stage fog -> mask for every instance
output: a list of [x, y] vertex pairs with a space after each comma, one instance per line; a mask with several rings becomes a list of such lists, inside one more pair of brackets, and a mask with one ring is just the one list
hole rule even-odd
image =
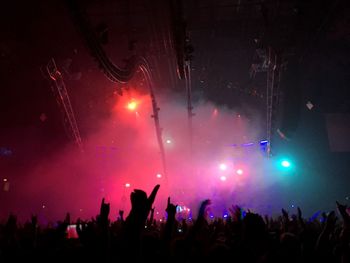
[[166, 167], [163, 167], [159, 145], [157, 141], [150, 95], [130, 88], [123, 96], [115, 96], [113, 105], [107, 118], [91, 123], [91, 130], [83, 139], [85, 152], [80, 152], [73, 143], [59, 147], [51, 156], [43, 156], [29, 169], [21, 171], [22, 175], [16, 184], [11, 184], [12, 201], [7, 203], [5, 212], [13, 212], [27, 219], [31, 214], [39, 214], [43, 222], [64, 217], [66, 212], [70, 212], [73, 218], [89, 218], [98, 214], [100, 201], [104, 197], [111, 205], [111, 220], [116, 219], [119, 210], [129, 211], [130, 207], [129, 195], [133, 189], [142, 189], [149, 193], [157, 183], [161, 185], [155, 204], [156, 218], [165, 217], [165, 207], [168, 195], [174, 204], [178, 204], [181, 215], [190, 217], [195, 215], [201, 200], [212, 199], [211, 215], [223, 216], [234, 203], [260, 213], [277, 214], [282, 206], [291, 206], [301, 193], [291, 192], [290, 184], [294, 184], [293, 175], [283, 176], [275, 167], [273, 158], [267, 158], [264, 149], [264, 113], [257, 109], [247, 108], [237, 111], [215, 105], [203, 100], [197, 100], [194, 106], [191, 129], [187, 112], [184, 94], [164, 93], [158, 92], [156, 96], [159, 108], [160, 123], [165, 154]]

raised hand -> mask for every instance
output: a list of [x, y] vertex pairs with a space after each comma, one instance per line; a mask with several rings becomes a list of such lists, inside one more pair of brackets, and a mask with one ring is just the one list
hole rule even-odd
[[284, 209], [282, 207], [282, 214], [284, 219], [288, 221], [289, 221], [289, 216], [288, 212]]
[[134, 222], [131, 224], [137, 224], [139, 228], [144, 226], [143, 225], [146, 221], [149, 213], [151, 209], [157, 193], [160, 187], [160, 185], [159, 184], [154, 187], [149, 197], [147, 199], [147, 194], [142, 190], [136, 189], [132, 192], [130, 197], [132, 206], [130, 213], [126, 221], [130, 221]]
[[327, 214], [324, 212], [323, 211], [321, 215], [322, 217], [322, 222], [324, 222], [325, 223], [327, 219]]
[[211, 200], [207, 199], [205, 200], [201, 203], [201, 205], [199, 211], [198, 218], [203, 217], [205, 217], [206, 208], [211, 204]]
[[11, 214], [10, 214], [7, 221], [6, 226], [7, 229], [10, 230], [16, 230], [17, 228], [17, 217], [15, 215]]
[[326, 218], [325, 228], [327, 228], [329, 230], [333, 230], [335, 226], [337, 219], [336, 215], [334, 211], [331, 211]]
[[81, 238], [82, 228], [82, 223], [80, 218], [78, 218], [76, 222], [76, 230], [79, 237]]
[[167, 206], [165, 212], [166, 210], [167, 215], [167, 219], [164, 230], [164, 235], [163, 239], [164, 241], [167, 245], [168, 253], [170, 249], [170, 244], [172, 237], [176, 230], [176, 220], [175, 218], [177, 205], [172, 204], [170, 200], [170, 197], [168, 197], [167, 202]]
[[160, 185], [156, 185], [152, 191], [149, 197], [147, 199], [147, 194], [142, 190], [136, 189], [131, 193], [130, 197], [132, 206], [129, 214], [126, 219], [125, 224], [124, 238], [126, 242], [127, 249], [128, 249], [133, 253], [133, 257], [139, 255], [135, 252], [135, 248], [140, 247], [140, 237], [145, 228], [145, 224], [147, 220], [149, 213], [151, 209], [157, 193], [159, 189]]
[[38, 224], [38, 219], [36, 215], [32, 215], [31, 218], [31, 224], [33, 228], [36, 228]]
[[241, 221], [242, 210], [241, 207], [240, 207], [237, 205], [232, 205], [232, 210], [230, 207], [229, 210], [231, 213], [233, 220], [237, 222], [240, 221]]
[[348, 213], [347, 212], [347, 206], [339, 203], [337, 200], [336, 202], [338, 210], [342, 217], [344, 224], [344, 228], [345, 228], [349, 229], [350, 227], [350, 217]]
[[150, 210], [155, 199], [157, 193], [159, 189], [160, 185], [156, 185], [153, 190], [149, 197], [147, 199], [147, 194], [142, 190], [136, 189], [131, 193], [131, 197], [132, 209], [137, 210], [141, 212], [142, 211], [143, 213], [147, 211], [147, 215]]
[[339, 203], [340, 202], [336, 201], [337, 207], [342, 217], [343, 221], [343, 227], [339, 236], [340, 243], [342, 248], [344, 248], [342, 252], [341, 259], [342, 257], [341, 262], [348, 262], [350, 261], [349, 254], [349, 250], [348, 248], [350, 240], [350, 217], [347, 211], [347, 206]]
[[169, 218], [173, 219], [175, 218], [177, 205], [172, 204], [170, 201], [170, 197], [168, 197], [167, 204], [167, 206], [166, 211], [168, 215], [168, 220]]
[[151, 227], [153, 223], [154, 217], [154, 215], [155, 207], [154, 207], [150, 209], [151, 215], [150, 213], [150, 217], [147, 223], [148, 227]]
[[301, 207], [297, 207], [298, 215], [297, 217], [299, 222], [302, 227], [306, 226], [305, 225], [305, 223], [302, 217], [302, 212], [300, 208]]
[[110, 205], [109, 203], [105, 203], [105, 199], [103, 198], [101, 203], [100, 210], [99, 219], [100, 223], [107, 224], [108, 224], [108, 218], [110, 210]]
[[160, 185], [159, 184], [155, 186], [150, 195], [148, 199], [148, 209], [150, 210], [153, 204], [158, 191], [160, 187]]
[[301, 207], [297, 207], [298, 215], [298, 219], [301, 220], [302, 220], [302, 212], [300, 208]]
[[121, 221], [124, 221], [124, 211], [123, 210], [119, 210], [119, 216]]
[[265, 224], [268, 226], [270, 226], [270, 222], [269, 217], [266, 213], [264, 217], [265, 221]]
[[334, 231], [335, 225], [337, 218], [334, 211], [331, 211], [328, 215], [324, 214], [325, 218], [326, 216], [325, 223], [323, 229], [318, 238], [315, 249], [321, 253], [321, 251], [325, 251], [325, 247], [326, 248], [330, 246], [329, 241], [330, 241], [329, 238], [331, 232]]
[[289, 216], [288, 212], [284, 209], [282, 207], [282, 219], [283, 219], [282, 221], [283, 225], [282, 225], [284, 233], [285, 231], [286, 233], [289, 229], [289, 225], [290, 221], [289, 220]]
[[65, 226], [66, 225], [70, 225], [71, 220], [70, 219], [70, 213], [67, 213], [65, 218], [64, 221]]

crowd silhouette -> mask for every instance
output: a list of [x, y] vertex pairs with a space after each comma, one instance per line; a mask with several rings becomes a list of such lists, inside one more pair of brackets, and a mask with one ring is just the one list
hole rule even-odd
[[[318, 218], [305, 219], [299, 206], [296, 214], [291, 215], [282, 208], [280, 216], [276, 218], [247, 211], [236, 205], [229, 209], [231, 214], [225, 218], [208, 218], [207, 210], [212, 201], [206, 199], [200, 204], [197, 217], [191, 220], [185, 219], [180, 220], [176, 218], [177, 207], [168, 197], [166, 210], [167, 218], [162, 221], [154, 219], [154, 211], [153, 204], [160, 186], [156, 185], [149, 196], [142, 190], [135, 190], [130, 194], [131, 210], [128, 216], [124, 219], [124, 212], [120, 210], [118, 219], [114, 222], [109, 219], [110, 205], [102, 200], [99, 214], [87, 222], [79, 219], [72, 223], [68, 213], [64, 220], [48, 226], [39, 226], [37, 216], [32, 216], [31, 220], [23, 224], [17, 222], [16, 216], [10, 215], [5, 223], [0, 225], [0, 262], [138, 262], [193, 262], [225, 259], [231, 262], [323, 262], [350, 262], [350, 217], [347, 211], [347, 206], [336, 202], [334, 211], [324, 213]], [[75, 225], [74, 232], [69, 230], [70, 225]]]

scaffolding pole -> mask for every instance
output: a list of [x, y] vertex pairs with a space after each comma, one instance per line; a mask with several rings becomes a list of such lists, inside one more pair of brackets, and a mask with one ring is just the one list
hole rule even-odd
[[56, 89], [52, 89], [54, 94], [61, 109], [64, 115], [64, 123], [66, 130], [68, 130], [70, 135], [74, 141], [81, 151], [83, 151], [83, 147], [81, 138], [79, 130], [77, 124], [72, 106], [70, 100], [69, 95], [64, 82], [63, 77], [61, 73], [58, 69], [56, 65], [55, 60], [52, 58], [48, 63], [46, 67], [48, 74], [55, 84]]
[[267, 77], [266, 106], [267, 111], [266, 116], [266, 132], [268, 144], [267, 147], [267, 154], [269, 158], [271, 154], [271, 142], [273, 134], [274, 128], [275, 130], [276, 111], [279, 101], [279, 96], [280, 80], [281, 72], [280, 57], [275, 53], [271, 47], [268, 48], [268, 60]]

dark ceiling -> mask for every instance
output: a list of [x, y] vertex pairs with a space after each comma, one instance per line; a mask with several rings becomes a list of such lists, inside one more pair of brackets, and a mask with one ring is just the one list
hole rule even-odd
[[[257, 73], [253, 78], [250, 72], [251, 66], [256, 60], [256, 49], [271, 47], [283, 57], [284, 69], [281, 82], [281, 103], [278, 108], [280, 121], [293, 135], [304, 115], [309, 112], [305, 105], [310, 100], [315, 106], [313, 113], [316, 117], [328, 113], [350, 113], [350, 96], [348, 91], [350, 60], [350, 13], [347, 1], [319, 0], [298, 1], [294, 0], [266, 1], [239, 0], [201, 1], [183, 1], [181, 10], [176, 13], [186, 24], [186, 34], [193, 48], [191, 67], [194, 101], [204, 98], [218, 104], [243, 111], [248, 107], [258, 108], [265, 115], [266, 95], [266, 73]], [[92, 131], [91, 123], [108, 116], [113, 97], [117, 88], [125, 88], [131, 85], [141, 85], [143, 80], [137, 74], [132, 83], [122, 84], [110, 82], [103, 74], [87, 46], [83, 36], [71, 16], [66, 1], [22, 1], [16, 0], [3, 2], [0, 15], [1, 33], [0, 39], [1, 133], [1, 145], [18, 149], [22, 147], [38, 147], [43, 151], [50, 151], [54, 145], [67, 142], [60, 111], [50, 89], [50, 82], [45, 74], [45, 67], [50, 58], [54, 58], [63, 71], [82, 136]], [[78, 1], [80, 8], [84, 11], [110, 59], [121, 67], [125, 66], [127, 58], [136, 53], [147, 57], [151, 63], [157, 90], [170, 89], [179, 92], [184, 91], [184, 81], [178, 79], [172, 16], [174, 11], [171, 6], [178, 6], [181, 1], [103, 0]], [[24, 136], [32, 132], [41, 136], [39, 141], [29, 143]], [[286, 79], [299, 82], [294, 88], [286, 85]], [[47, 118], [44, 122], [40, 118], [43, 112]]]

